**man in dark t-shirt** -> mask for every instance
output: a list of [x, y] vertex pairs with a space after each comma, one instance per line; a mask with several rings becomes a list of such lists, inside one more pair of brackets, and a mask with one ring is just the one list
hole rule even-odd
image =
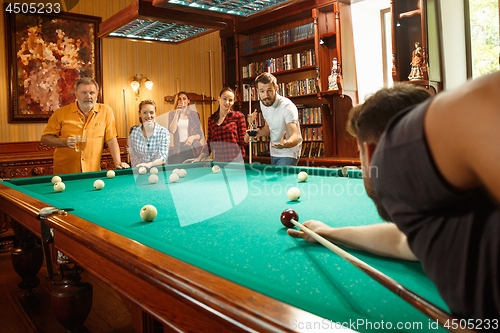
[[[382, 218], [395, 223], [345, 228], [331, 228], [318, 221], [308, 221], [303, 224], [336, 243], [386, 256], [420, 261], [426, 273], [433, 281], [452, 312], [459, 317], [492, 321], [500, 318], [500, 164], [500, 72], [470, 82], [458, 89], [440, 94], [413, 107], [407, 108], [417, 92], [416, 88], [397, 86], [379, 91], [363, 104], [351, 110], [348, 128], [357, 139], [364, 173], [364, 182], [368, 195], [373, 199]], [[291, 236], [313, 241], [301, 231], [288, 230]]]

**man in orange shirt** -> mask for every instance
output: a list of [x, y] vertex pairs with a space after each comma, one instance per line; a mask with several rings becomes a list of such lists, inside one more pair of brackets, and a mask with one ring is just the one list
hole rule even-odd
[[[100, 163], [104, 142], [108, 144], [116, 169], [129, 168], [129, 164], [121, 162], [120, 152], [117, 137], [116, 125], [112, 109], [107, 105], [96, 103], [98, 94], [98, 84], [93, 78], [81, 78], [76, 83], [76, 101], [55, 111], [49, 119], [41, 138], [42, 143], [56, 148], [54, 153], [53, 174], [61, 174], [100, 171]], [[74, 150], [77, 135], [86, 136], [88, 145], [84, 151], [78, 152]]]

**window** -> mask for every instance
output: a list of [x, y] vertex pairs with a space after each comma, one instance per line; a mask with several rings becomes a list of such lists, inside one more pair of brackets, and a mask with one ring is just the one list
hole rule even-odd
[[500, 56], [500, 36], [499, 24], [500, 20], [499, 7], [499, 0], [468, 0], [468, 7], [470, 19], [470, 25], [471, 73], [469, 73], [474, 78], [500, 70], [499, 58]]

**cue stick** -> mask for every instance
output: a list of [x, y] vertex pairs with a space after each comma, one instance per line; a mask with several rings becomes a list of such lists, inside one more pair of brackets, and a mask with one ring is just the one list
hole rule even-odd
[[213, 114], [213, 95], [214, 97], [213, 90], [213, 84], [212, 79], [213, 81], [212, 64], [212, 51], [209, 51], [209, 71], [210, 81], [209, 79], [210, 85], [210, 96], [211, 100], [210, 107], [211, 114]]
[[[251, 114], [251, 108], [252, 96], [251, 85], [248, 85], [248, 91], [249, 105], [248, 116], [252, 115]], [[249, 164], [252, 164], [252, 139], [250, 136], [249, 147]]]
[[475, 332], [475, 330], [458, 328], [457, 329], [447, 328], [443, 326], [448, 322], [448, 326], [450, 327], [453, 320], [458, 321], [458, 319], [413, 292], [400, 284], [398, 282], [339, 247], [293, 219], [289, 220], [300, 229], [330, 250], [334, 252], [342, 258], [356, 267], [391, 291], [430, 318], [437, 321], [444, 328], [451, 332]]
[[127, 146], [125, 151], [127, 164], [130, 164], [128, 146], [128, 135], [127, 124], [126, 105], [125, 93], [125, 89], [123, 89], [123, 96], [124, 114], [125, 127], [126, 137], [126, 142]]
[[[203, 126], [200, 127], [202, 127], [202, 131], [203, 135], [208, 131], [205, 114], [205, 110], [204, 106], [205, 98], [204, 91], [202, 91], [202, 116], [204, 120]], [[202, 138], [200, 136], [200, 143]]]

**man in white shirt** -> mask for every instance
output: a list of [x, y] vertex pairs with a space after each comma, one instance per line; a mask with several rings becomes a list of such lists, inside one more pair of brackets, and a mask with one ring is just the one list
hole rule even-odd
[[[293, 102], [277, 93], [278, 86], [276, 78], [271, 74], [266, 72], [258, 76], [255, 80], [256, 87], [260, 101], [260, 105], [266, 124], [258, 131], [257, 136], [270, 136], [270, 146], [271, 164], [276, 165], [297, 165], [300, 157], [302, 139], [299, 125], [297, 108]], [[252, 119], [255, 119], [256, 113], [252, 113]]]

